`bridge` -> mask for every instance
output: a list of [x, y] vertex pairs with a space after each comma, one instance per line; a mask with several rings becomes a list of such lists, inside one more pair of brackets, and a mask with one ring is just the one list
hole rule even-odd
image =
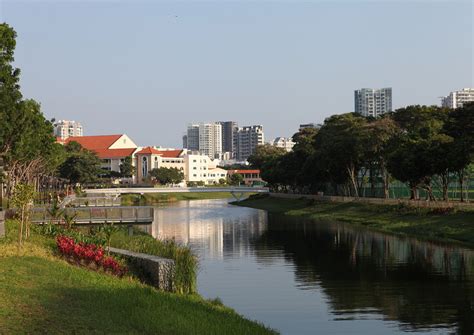
[[46, 224], [50, 223], [57, 224], [64, 224], [64, 214], [70, 217], [74, 217], [75, 224], [82, 225], [98, 225], [110, 223], [119, 224], [125, 224], [129, 225], [136, 224], [152, 224], [154, 217], [154, 208], [150, 206], [112, 206], [90, 207], [85, 206], [83, 207], [65, 207], [60, 218], [56, 218], [52, 216], [48, 208], [33, 208], [31, 216], [31, 222], [37, 224]]
[[128, 188], [117, 188], [95, 189], [86, 189], [85, 192], [89, 195], [109, 195], [132, 194], [159, 193], [208, 193], [227, 192], [231, 194], [236, 200], [240, 201], [245, 194], [254, 193], [269, 193], [269, 189], [266, 187], [155, 187], [132, 187]]

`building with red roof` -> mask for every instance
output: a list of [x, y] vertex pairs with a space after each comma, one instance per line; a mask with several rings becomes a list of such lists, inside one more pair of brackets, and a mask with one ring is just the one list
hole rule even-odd
[[256, 185], [260, 185], [264, 183], [264, 182], [261, 178], [260, 174], [260, 170], [256, 169], [239, 169], [235, 170], [228, 170], [228, 176], [230, 176], [234, 174], [239, 174], [243, 176], [243, 181], [245, 185], [249, 186]]
[[95, 152], [102, 161], [102, 168], [106, 171], [111, 171], [120, 172], [120, 166], [126, 157], [134, 157], [135, 151], [137, 151], [137, 146], [126, 134], [119, 134], [115, 135], [108, 135], [86, 136], [69, 137], [61, 142], [65, 144], [72, 142], [76, 142], [86, 149]]

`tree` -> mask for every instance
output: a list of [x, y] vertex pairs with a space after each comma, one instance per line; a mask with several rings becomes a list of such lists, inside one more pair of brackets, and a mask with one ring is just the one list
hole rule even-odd
[[120, 171], [121, 177], [128, 178], [132, 177], [135, 171], [135, 167], [132, 164], [133, 161], [131, 156], [127, 156], [124, 160], [120, 165]]
[[184, 179], [184, 173], [178, 169], [176, 168], [169, 168], [162, 167], [153, 169], [149, 172], [149, 175], [159, 182], [159, 183], [163, 185], [172, 184], [177, 184], [181, 183]]
[[270, 144], [263, 144], [265, 145], [260, 145], [256, 147], [255, 153], [248, 158], [248, 162], [252, 165], [251, 166], [257, 169], [261, 169], [265, 163], [277, 157], [284, 155], [287, 152], [283, 148], [277, 147]]
[[34, 185], [28, 184], [23, 184], [21, 183], [16, 185], [15, 189], [13, 194], [12, 201], [13, 206], [17, 208], [19, 212], [18, 214], [19, 218], [19, 228], [18, 243], [20, 249], [23, 242], [23, 237], [28, 238], [30, 234], [29, 222], [29, 218], [32, 205], [33, 205], [33, 201], [36, 195]]
[[244, 180], [243, 176], [242, 175], [238, 173], [234, 173], [229, 176], [229, 184], [232, 185], [240, 185]]
[[68, 155], [63, 164], [59, 168], [60, 177], [70, 180], [71, 183], [76, 184], [81, 184], [90, 183], [96, 181], [99, 174], [104, 171], [100, 168], [101, 162], [94, 152], [79, 147], [71, 141], [66, 148]]
[[417, 106], [409, 106], [396, 110], [392, 117], [400, 129], [397, 135], [393, 137], [389, 144], [390, 148], [390, 152], [388, 160], [388, 169], [391, 174], [400, 181], [408, 183], [411, 191], [410, 199], [419, 199], [417, 189], [422, 188], [427, 191], [429, 199], [434, 200], [431, 183], [433, 175], [437, 174], [440, 170], [432, 160], [439, 159], [439, 147], [440, 143], [446, 143], [449, 139], [443, 136], [443, 128], [448, 116], [448, 110], [435, 106]]
[[315, 137], [315, 153], [313, 159], [319, 165], [320, 173], [326, 179], [335, 185], [340, 184], [349, 184], [353, 195], [359, 197], [359, 187], [358, 180], [359, 172], [365, 161], [366, 157], [366, 149], [364, 145], [365, 136], [364, 129], [367, 123], [367, 119], [354, 113], [346, 113], [348, 114], [334, 115], [325, 120], [323, 125]]
[[455, 109], [454, 111], [450, 112], [444, 128], [445, 133], [453, 138], [453, 142], [449, 149], [450, 157], [450, 170], [455, 172], [458, 177], [461, 189], [461, 201], [464, 201], [464, 181], [468, 165], [474, 161], [474, 102], [463, 104], [463, 107]]

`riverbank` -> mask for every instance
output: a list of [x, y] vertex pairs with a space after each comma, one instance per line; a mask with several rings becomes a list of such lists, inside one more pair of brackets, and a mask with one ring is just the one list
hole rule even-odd
[[424, 239], [441, 240], [452, 242], [459, 242], [474, 248], [474, 210], [456, 210], [448, 212], [438, 212], [427, 209], [412, 208], [405, 205], [398, 206], [394, 205], [378, 205], [353, 202], [346, 203], [330, 202], [322, 202], [305, 199], [289, 199], [275, 198], [268, 196], [254, 196], [240, 202], [234, 202], [235, 205], [266, 210], [271, 213], [294, 216], [298, 216], [315, 220], [331, 220], [364, 226], [371, 229], [383, 232], [407, 235]]
[[[121, 278], [71, 265], [56, 256], [54, 239], [34, 232], [27, 243], [23, 246], [22, 251], [18, 252], [14, 231], [10, 230], [5, 238], [0, 238], [0, 317], [0, 329], [7, 334], [26, 333], [42, 333], [46, 331], [50, 334], [79, 333], [188, 334], [272, 334], [274, 333], [257, 323], [247, 320], [219, 302], [206, 300], [197, 295], [184, 295], [162, 292], [141, 283], [130, 275]], [[8, 227], [13, 227], [9, 222]], [[123, 241], [123, 236], [118, 239]]]
[[122, 205], [126, 206], [137, 205], [151, 205], [158, 204], [175, 202], [183, 200], [199, 200], [216, 199], [220, 199], [231, 198], [232, 196], [230, 192], [196, 192], [182, 193], [178, 192], [176, 193], [156, 193], [134, 194], [123, 194], [121, 197], [122, 201]]

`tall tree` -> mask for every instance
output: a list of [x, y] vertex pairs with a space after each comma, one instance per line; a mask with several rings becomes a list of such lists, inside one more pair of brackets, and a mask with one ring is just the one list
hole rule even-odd
[[133, 176], [135, 169], [135, 168], [132, 163], [132, 157], [128, 155], [120, 165], [120, 171], [121, 177], [125, 178], [129, 178]]
[[173, 168], [159, 167], [161, 168], [157, 168], [153, 169], [149, 172], [150, 176], [157, 180], [160, 184], [164, 185], [173, 184], [177, 184], [181, 183], [184, 179], [184, 173], [178, 169], [177, 168]]
[[60, 177], [67, 179], [74, 184], [82, 184], [94, 182], [97, 180], [99, 173], [100, 175], [103, 171], [100, 166], [101, 162], [100, 160], [94, 152], [84, 149], [77, 142], [71, 142], [66, 147], [67, 157], [59, 168]]

